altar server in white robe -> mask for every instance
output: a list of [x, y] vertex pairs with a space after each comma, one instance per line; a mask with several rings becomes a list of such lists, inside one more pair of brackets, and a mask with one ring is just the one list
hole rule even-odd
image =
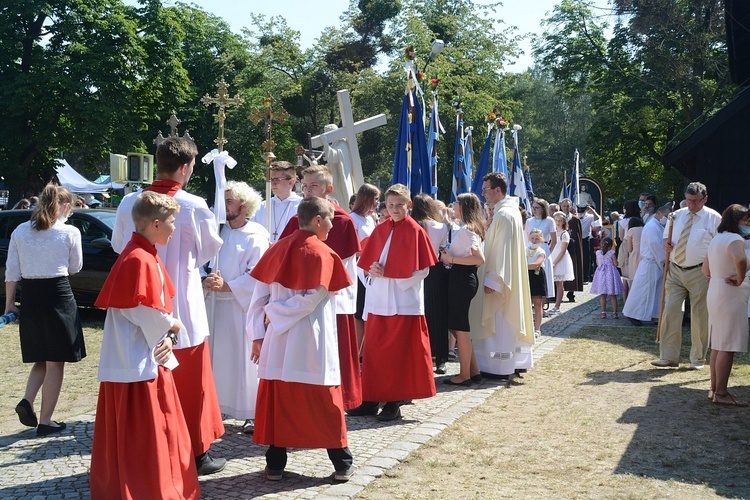
[[481, 372], [488, 376], [508, 377], [517, 371], [524, 371], [533, 367], [532, 347], [535, 339], [522, 223], [518, 198], [507, 196], [507, 178], [501, 173], [489, 173], [484, 178], [482, 191], [488, 203], [494, 205], [494, 215], [485, 240], [485, 264], [479, 268], [478, 276], [480, 285], [483, 289], [472, 302], [470, 313], [471, 332], [478, 364]]
[[244, 420], [243, 431], [248, 434], [253, 432], [258, 381], [256, 365], [251, 362], [252, 339], [246, 333], [246, 319], [256, 282], [249, 274], [270, 245], [269, 234], [263, 226], [247, 219], [254, 215], [260, 205], [262, 198], [258, 193], [244, 182], [228, 181], [225, 193], [226, 217], [227, 221], [220, 233], [224, 242], [218, 254], [218, 266], [215, 261], [210, 264], [210, 272], [203, 280], [207, 311], [211, 333], [209, 341], [216, 391], [222, 413], [239, 420]]
[[[292, 163], [285, 161], [271, 162], [270, 168], [271, 188], [274, 195], [271, 199], [271, 225], [268, 229], [272, 243], [278, 241], [291, 218], [297, 214], [297, 209], [302, 197], [292, 190], [297, 180], [296, 168]], [[251, 219], [265, 227], [267, 223], [267, 209], [269, 202], [265, 200]]]
[[634, 326], [641, 326], [644, 321], [649, 322], [658, 317], [660, 305], [664, 265], [666, 255], [663, 245], [663, 227], [671, 207], [665, 205], [656, 211], [646, 224], [641, 235], [640, 248], [640, 261], [633, 279], [630, 292], [623, 308], [623, 314]]

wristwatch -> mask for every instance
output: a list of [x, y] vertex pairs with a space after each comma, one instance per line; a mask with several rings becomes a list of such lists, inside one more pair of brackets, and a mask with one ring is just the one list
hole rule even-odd
[[166, 335], [166, 337], [170, 339], [173, 345], [173, 348], [178, 342], [178, 336], [176, 333], [172, 332], [168, 332]]

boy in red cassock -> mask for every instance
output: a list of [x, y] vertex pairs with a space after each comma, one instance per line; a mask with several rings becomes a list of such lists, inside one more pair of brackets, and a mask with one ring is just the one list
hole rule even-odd
[[173, 285], [156, 251], [155, 244], [166, 245], [174, 229], [175, 213], [179, 211], [179, 204], [171, 197], [153, 192], [144, 192], [134, 201], [132, 214], [136, 230], [110, 272], [95, 305], [107, 309], [98, 378], [101, 382], [96, 414], [90, 475], [91, 499], [110, 498], [152, 498], [191, 499], [200, 497], [196, 466], [191, 449], [190, 438], [171, 370], [178, 365], [172, 351], [182, 324], [172, 314]]

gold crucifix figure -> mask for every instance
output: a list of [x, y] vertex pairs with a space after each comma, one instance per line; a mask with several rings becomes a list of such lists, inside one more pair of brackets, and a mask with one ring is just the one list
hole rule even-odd
[[212, 97], [207, 94], [200, 100], [205, 106], [216, 105], [219, 109], [218, 113], [214, 116], [219, 124], [219, 132], [218, 136], [214, 141], [219, 152], [223, 151], [223, 146], [228, 142], [224, 137], [224, 124], [226, 117], [225, 109], [229, 106], [236, 105], [240, 105], [245, 101], [237, 95], [233, 98], [229, 97], [228, 88], [228, 84], [222, 79], [217, 85], [217, 93], [216, 97]]
[[269, 165], [274, 158], [273, 150], [277, 144], [272, 139], [272, 123], [274, 120], [279, 123], [283, 123], [289, 116], [283, 108], [279, 108], [275, 113], [272, 109], [275, 100], [268, 91], [262, 101], [264, 106], [262, 110], [257, 109], [250, 113], [248, 117], [249, 120], [256, 123], [264, 122], [265, 126], [265, 141], [262, 145], [264, 152], [263, 157]]

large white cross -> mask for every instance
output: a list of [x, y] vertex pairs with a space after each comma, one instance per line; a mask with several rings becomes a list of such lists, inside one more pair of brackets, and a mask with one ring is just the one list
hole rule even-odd
[[380, 114], [354, 123], [349, 93], [347, 89], [337, 91], [342, 126], [338, 129], [315, 136], [311, 138], [312, 148], [329, 146], [333, 149], [343, 157], [332, 163], [330, 157], [330, 149], [326, 148], [326, 156], [334, 178], [334, 190], [332, 195], [343, 207], [347, 207], [349, 199], [364, 182], [364, 178], [358, 146], [356, 134], [387, 124], [385, 114]]

